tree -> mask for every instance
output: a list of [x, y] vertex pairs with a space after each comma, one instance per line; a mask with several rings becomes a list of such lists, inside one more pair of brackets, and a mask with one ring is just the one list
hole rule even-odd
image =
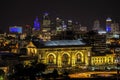
[[27, 49], [25, 48], [21, 48], [20, 50], [20, 54], [23, 55], [27, 55]]
[[33, 66], [31, 66], [26, 69], [28, 71], [26, 71], [28, 75], [30, 78], [30, 80], [35, 80], [36, 75], [38, 74], [42, 74], [43, 70], [44, 72], [47, 66], [45, 64], [41, 63], [39, 63], [33, 62], [32, 65]]
[[59, 75], [57, 69], [54, 69], [52, 73], [52, 76], [55, 80]]
[[22, 77], [22, 80], [24, 76], [26, 71], [25, 70], [24, 65], [20, 63], [18, 65], [17, 63], [14, 67], [14, 71], [15, 71], [13, 75], [12, 75], [15, 79], [16, 80], [20, 80]]
[[5, 74], [5, 73], [1, 68], [0, 70], [0, 76], [4, 76]]
[[20, 79], [24, 80], [27, 76], [30, 80], [37, 80], [34, 78], [38, 75], [35, 75], [40, 73], [41, 74], [44, 70], [45, 72], [45, 70], [47, 66], [45, 64], [41, 63], [38, 63], [36, 60], [32, 62], [31, 65], [32, 66], [25, 66], [21, 63], [18, 64], [14, 66], [14, 70], [15, 74], [14, 72], [13, 76], [15, 79], [16, 80], [22, 80]]

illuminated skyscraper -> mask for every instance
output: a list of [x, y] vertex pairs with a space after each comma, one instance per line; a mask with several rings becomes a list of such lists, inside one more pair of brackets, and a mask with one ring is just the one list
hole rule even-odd
[[48, 13], [44, 13], [43, 16], [42, 31], [42, 37], [43, 41], [47, 41], [51, 39], [51, 21], [49, 17], [49, 14]]
[[108, 17], [106, 20], [106, 32], [109, 32], [107, 33], [111, 32], [111, 27], [112, 19]]
[[40, 30], [40, 23], [38, 19], [38, 17], [36, 17], [36, 19], [34, 21], [34, 30]]
[[49, 14], [48, 13], [44, 13], [43, 16], [43, 27], [50, 27], [50, 23], [51, 23], [49, 16]]

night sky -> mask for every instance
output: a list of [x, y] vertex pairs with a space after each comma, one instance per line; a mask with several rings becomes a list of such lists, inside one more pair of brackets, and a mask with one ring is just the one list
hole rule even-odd
[[105, 20], [107, 17], [111, 17], [114, 21], [119, 22], [120, 22], [120, 11], [119, 6], [120, 8], [119, 0], [84, 0], [0, 0], [0, 30], [5, 31], [7, 30], [9, 26], [19, 25], [23, 25], [28, 24], [33, 25], [33, 22], [37, 15], [40, 18], [38, 19], [42, 19], [42, 16], [44, 12], [48, 12], [50, 14], [50, 18], [52, 19], [56, 19], [54, 18], [59, 17], [65, 20], [70, 19], [77, 22], [81, 23], [81, 25], [90, 27], [93, 26], [93, 21], [97, 19], [99, 19], [102, 27], [106, 26], [105, 25]]

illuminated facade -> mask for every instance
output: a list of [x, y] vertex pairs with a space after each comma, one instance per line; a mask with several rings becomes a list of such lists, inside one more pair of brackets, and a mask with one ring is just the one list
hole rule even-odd
[[62, 48], [52, 48], [54, 49], [49, 48], [41, 49], [40, 52], [41, 50], [40, 55], [42, 56], [39, 60], [43, 59], [43, 63], [50, 65], [53, 65], [57, 67], [75, 67], [76, 65], [83, 66], [81, 65], [88, 66], [89, 64], [89, 58], [88, 54], [90, 50], [90, 48], [88, 47], [81, 47], [83, 48], [79, 47], [70, 47], [64, 48], [60, 47]]
[[28, 47], [27, 45], [28, 55], [32, 56], [37, 55], [38, 57], [38, 61], [44, 63], [48, 65], [48, 67], [56, 67], [60, 68], [73, 67], [87, 67], [91, 66], [94, 67], [98, 66], [100, 68], [102, 66], [106, 67], [110, 67], [111, 69], [111, 65], [113, 67], [115, 67], [115, 61], [116, 59], [114, 54], [110, 54], [98, 56], [93, 56], [91, 51], [91, 47], [86, 45], [87, 44], [85, 44], [78, 40], [63, 40], [59, 41], [48, 41], [44, 43], [44, 46], [39, 48], [35, 47], [33, 43], [30, 43]]
[[31, 42], [28, 42], [30, 43], [26, 46], [27, 50], [27, 55], [30, 56], [35, 56], [37, 53], [37, 49], [35, 45]]
[[[90, 55], [91, 47], [87, 46], [85, 46], [85, 44], [80, 41], [76, 40], [63, 40], [59, 41], [50, 41], [46, 42], [44, 47], [38, 48], [36, 48], [31, 42], [27, 47], [28, 55], [32, 54], [31, 55], [35, 54], [33, 55], [38, 55], [39, 58], [38, 59], [39, 62], [42, 62], [46, 64], [51, 67], [74, 67], [79, 65], [80, 66], [89, 66], [90, 62]], [[65, 46], [66, 45], [68, 46]]]
[[108, 64], [106, 65], [111, 64], [111, 65], [115, 64], [115, 55], [113, 54], [106, 54], [108, 55], [100, 56], [92, 56], [91, 59], [91, 65], [96, 65], [94, 66], [100, 65], [104, 65]]
[[116, 59], [114, 54], [109, 54], [102, 56], [103, 55], [99, 56], [92, 56], [91, 59], [91, 65], [95, 67], [96, 65], [97, 67], [98, 68], [108, 69], [109, 67], [109, 69], [112, 68], [114, 69], [116, 65]]

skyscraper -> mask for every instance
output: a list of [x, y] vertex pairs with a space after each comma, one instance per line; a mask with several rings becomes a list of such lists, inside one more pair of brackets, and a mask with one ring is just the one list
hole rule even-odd
[[40, 30], [40, 23], [38, 19], [38, 17], [36, 17], [36, 19], [34, 21], [34, 30]]
[[106, 20], [106, 31], [107, 33], [111, 32], [111, 26], [112, 20], [109, 16]]
[[114, 22], [114, 23], [111, 24], [111, 33], [116, 34], [118, 34], [120, 29], [119, 28], [119, 24]]
[[49, 16], [49, 14], [48, 13], [44, 13], [43, 16], [43, 27], [50, 27], [50, 23], [51, 23]]
[[61, 20], [58, 16], [56, 19], [56, 31], [62, 31], [62, 18]]
[[99, 20], [95, 20], [93, 26], [93, 30], [98, 30], [96, 31], [100, 30], [100, 24]]
[[72, 20], [68, 20], [67, 23], [67, 28], [68, 30], [72, 30], [73, 26], [73, 21]]
[[51, 21], [49, 17], [49, 14], [48, 13], [44, 13], [43, 16], [42, 31], [42, 37], [43, 41], [47, 41], [51, 39]]

